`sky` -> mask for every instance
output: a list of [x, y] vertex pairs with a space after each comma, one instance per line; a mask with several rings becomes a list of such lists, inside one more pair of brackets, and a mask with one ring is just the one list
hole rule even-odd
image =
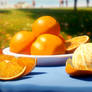
[[[37, 7], [42, 6], [59, 6], [59, 0], [34, 0], [36, 1], [36, 5]], [[24, 1], [30, 4], [32, 4], [32, 0], [9, 0], [9, 4], [14, 4], [18, 2], [19, 1]], [[78, 0], [78, 6], [86, 6], [86, 0]], [[68, 6], [73, 6], [74, 4], [74, 0], [67, 0], [69, 1]], [[92, 0], [90, 0], [90, 6], [92, 6]]]

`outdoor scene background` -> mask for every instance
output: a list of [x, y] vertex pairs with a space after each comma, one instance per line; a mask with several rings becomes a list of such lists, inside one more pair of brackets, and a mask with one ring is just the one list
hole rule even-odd
[[[9, 42], [14, 34], [19, 31], [26, 30], [30, 31], [32, 30], [31, 28], [32, 24], [35, 20], [41, 16], [51, 16], [55, 18], [59, 23], [61, 27], [61, 33], [64, 37], [65, 39], [69, 39], [76, 36], [83, 35], [88, 35], [92, 42], [92, 0], [90, 0], [89, 6], [87, 9], [87, 5], [86, 0], [78, 0], [77, 9], [78, 7], [77, 11], [74, 11], [74, 0], [67, 0], [69, 1], [68, 8], [67, 6], [66, 8], [64, 3], [64, 7], [59, 7], [59, 0], [35, 0], [36, 2], [35, 8], [30, 6], [32, 5], [32, 0], [6, 0], [7, 2], [7, 3], [2, 5], [0, 2], [0, 8], [1, 6], [0, 13], [0, 48], [2, 48], [2, 49], [9, 46]], [[11, 6], [16, 4], [20, 5], [19, 4], [25, 5], [24, 1], [25, 2], [28, 4], [25, 4], [31, 7], [22, 7], [15, 8], [9, 7]], [[7, 9], [6, 5], [8, 5], [9, 6]], [[1, 2], [2, 0], [0, 1]], [[53, 6], [55, 7], [52, 7]]]
[[[36, 2], [36, 7], [45, 6], [57, 6], [58, 8], [59, 4], [59, 0], [35, 0]], [[32, 2], [32, 0], [12, 0], [14, 1], [10, 0], [9, 2], [10, 4], [14, 4], [20, 1], [25, 1], [31, 4]], [[86, 6], [86, 0], [78, 0], [78, 6], [82, 6], [80, 7], [85, 6]], [[68, 0], [69, 5], [68, 3], [69, 8], [70, 7], [73, 7], [74, 3], [74, 0]], [[90, 6], [92, 6], [92, 0], [90, 0]], [[64, 5], [65, 7], [65, 4]]]

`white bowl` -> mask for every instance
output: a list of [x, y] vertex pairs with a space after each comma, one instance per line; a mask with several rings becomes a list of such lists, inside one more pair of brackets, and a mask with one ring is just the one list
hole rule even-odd
[[37, 58], [37, 66], [51, 66], [60, 65], [64, 65], [66, 61], [68, 58], [72, 58], [72, 55], [74, 54], [70, 54], [56, 55], [30, 55], [18, 54], [11, 52], [10, 53], [9, 47], [4, 49], [3, 50], [3, 54], [10, 55], [18, 57], [24, 57]]

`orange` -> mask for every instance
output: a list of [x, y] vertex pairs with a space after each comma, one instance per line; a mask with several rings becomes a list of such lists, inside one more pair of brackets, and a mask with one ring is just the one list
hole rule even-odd
[[87, 70], [81, 69], [83, 70], [78, 69], [73, 66], [71, 58], [70, 60], [69, 58], [66, 62], [66, 68], [65, 69], [67, 74], [71, 75], [72, 76], [85, 76], [92, 75], [92, 69]]
[[40, 35], [33, 43], [31, 47], [31, 54], [34, 55], [51, 55], [64, 54], [65, 52], [65, 45], [62, 39], [61, 40], [58, 36], [50, 34], [42, 34], [44, 35]]
[[72, 37], [71, 35], [67, 35], [67, 38], [68, 40], [73, 38]]
[[58, 22], [56, 21], [57, 20], [50, 16], [43, 16], [39, 18], [32, 24], [32, 32], [34, 32], [36, 36], [38, 36], [42, 34], [53, 34], [58, 35], [60, 32], [60, 26]]
[[26, 69], [26, 66], [22, 66], [17, 62], [16, 58], [12, 57], [13, 56], [0, 55], [0, 80], [11, 80], [16, 79], [23, 76], [24, 73]]
[[[21, 62], [22, 60], [24, 66], [26, 66], [26, 72], [25, 70], [24, 75], [27, 75], [28, 74], [33, 70], [37, 63], [37, 59], [33, 58], [20, 57], [19, 59], [18, 57], [18, 62]], [[22, 64], [22, 63], [21, 63], [21, 64]]]
[[16, 58], [16, 57], [5, 55], [0, 55], [0, 79], [3, 80], [9, 80], [16, 79], [23, 76], [24, 75], [26, 75], [32, 71], [36, 65], [37, 61], [37, 59], [33, 58], [19, 57]]
[[65, 44], [65, 40], [64, 37], [60, 34], [58, 36], [62, 39]]
[[2, 54], [2, 49], [0, 49], [0, 54]]
[[72, 58], [72, 63], [74, 67], [82, 70], [84, 69], [87, 70], [92, 69], [92, 43], [84, 43], [86, 44], [81, 44], [75, 51]]
[[68, 40], [66, 40], [65, 44], [66, 42], [66, 52], [69, 53], [73, 53], [77, 47], [81, 44], [86, 43], [89, 41], [89, 37], [86, 35], [82, 36], [78, 36]]
[[31, 32], [27, 31], [21, 31], [17, 33], [13, 36], [13, 37], [10, 42], [10, 51], [13, 52], [17, 53], [30, 54], [30, 46], [35, 39], [35, 35]]

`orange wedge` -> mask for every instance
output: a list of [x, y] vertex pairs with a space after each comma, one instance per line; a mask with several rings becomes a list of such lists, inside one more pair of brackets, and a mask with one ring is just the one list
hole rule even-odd
[[89, 37], [86, 35], [82, 36], [80, 36], [72, 38], [73, 39], [66, 40], [65, 45], [66, 43], [66, 53], [73, 53], [77, 47], [81, 44], [86, 43], [89, 41]]
[[[25, 69], [24, 75], [27, 75], [28, 74], [33, 70], [37, 63], [37, 59], [33, 58], [20, 57], [19, 59], [18, 57], [18, 62], [20, 62], [22, 61], [23, 63], [24, 66], [26, 66], [26, 71]], [[19, 63], [21, 64], [22, 64], [22, 63]]]
[[16, 78], [22, 77], [22, 76], [27, 74], [33, 70], [37, 63], [37, 59], [33, 58], [19, 57], [17, 58], [12, 56], [4, 55], [0, 55], [0, 79], [3, 80], [7, 80], [18, 79]]
[[[22, 66], [21, 64], [17, 62], [17, 59], [12, 56], [2, 55], [0, 55], [0, 80], [11, 80], [16, 79], [23, 76], [24, 73], [26, 69], [26, 66]], [[22, 63], [22, 62], [21, 61], [21, 63]]]
[[66, 62], [66, 68], [65, 69], [67, 74], [71, 75], [72, 76], [76, 76], [80, 77], [81, 76], [85, 76], [92, 75], [92, 69], [88, 70], [84, 70], [86, 69], [82, 70], [84, 69], [80, 70], [75, 68], [72, 64], [72, 60], [70, 59], [69, 58]]

